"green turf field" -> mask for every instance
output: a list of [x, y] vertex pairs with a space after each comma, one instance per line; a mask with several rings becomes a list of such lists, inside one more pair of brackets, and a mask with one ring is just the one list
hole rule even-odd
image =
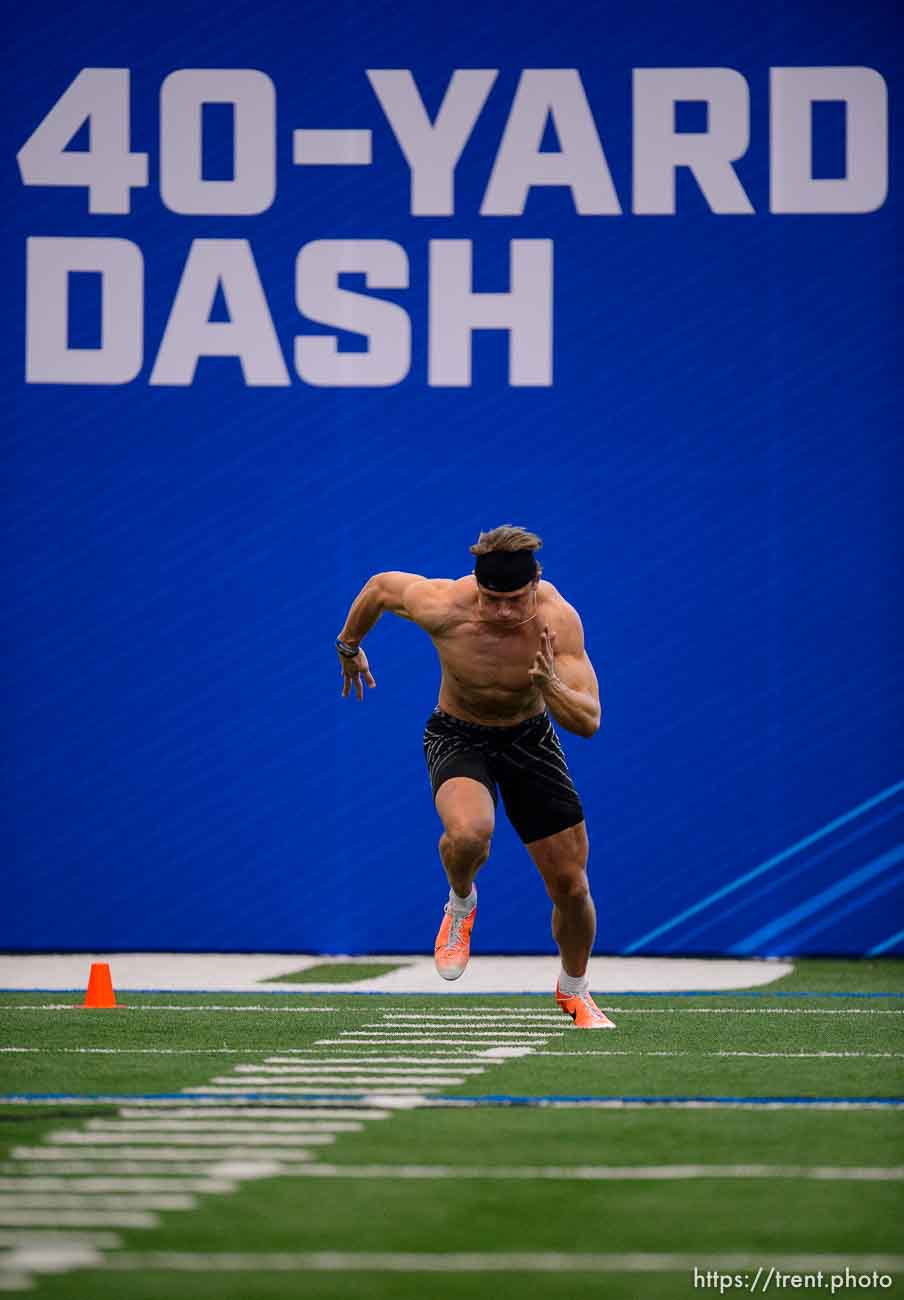
[[124, 1009], [85, 1012], [74, 994], [0, 994], [1, 1045], [0, 1069], [0, 1115], [0, 1290], [59, 1300], [146, 1300], [190, 1294], [210, 1300], [304, 1297], [488, 1297], [657, 1297], [800, 1290], [882, 1296], [904, 1288], [901, 1235], [904, 1110], [876, 1101], [902, 1098], [904, 962], [810, 962], [753, 995], [600, 996], [618, 1030], [581, 1034], [543, 997], [310, 995], [305, 993], [121, 995]]

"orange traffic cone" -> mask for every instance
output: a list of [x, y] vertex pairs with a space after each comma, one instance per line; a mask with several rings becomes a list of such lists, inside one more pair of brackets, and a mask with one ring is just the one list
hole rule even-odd
[[117, 1005], [111, 977], [110, 968], [107, 963], [92, 963], [83, 1007], [87, 1008], [102, 1009], [115, 1008]]

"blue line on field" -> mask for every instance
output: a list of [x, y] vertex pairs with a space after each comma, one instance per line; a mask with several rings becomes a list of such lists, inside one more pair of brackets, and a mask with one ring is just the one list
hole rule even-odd
[[[527, 1096], [496, 1094], [472, 1096], [429, 1094], [420, 1099], [427, 1105], [502, 1106], [540, 1107], [553, 1104], [589, 1104], [598, 1103], [648, 1105], [678, 1104], [747, 1105], [837, 1106], [864, 1105], [904, 1107], [904, 1096], [720, 1096], [698, 1095], [549, 1095]], [[238, 1102], [283, 1101], [306, 1105], [329, 1102], [346, 1105], [379, 1104], [382, 1094], [376, 1088], [370, 1092], [337, 1094], [333, 1093], [309, 1094], [301, 1098], [296, 1094], [272, 1092], [252, 1092], [224, 1095], [220, 1093], [150, 1093], [94, 1094], [28, 1093], [0, 1094], [0, 1103], [31, 1102], [56, 1102], [113, 1103], [158, 1100], [171, 1100], [186, 1104], [196, 1101], [213, 1101], [221, 1105], [231, 1105]]]
[[[771, 990], [767, 987], [759, 990], [610, 990], [594, 987], [595, 996], [654, 998], [719, 997], [754, 998], [848, 998], [852, 999], [887, 998], [904, 998], [904, 991], [865, 992], [861, 991], [805, 991]], [[446, 996], [446, 989], [419, 992], [380, 990], [224, 990], [120, 989], [118, 996], [127, 998], [131, 995], [202, 996], [270, 996], [335, 998], [339, 996], [364, 997], [429, 997]], [[454, 998], [542, 997], [552, 998], [552, 992], [524, 991], [457, 993]], [[59, 995], [70, 994], [84, 994], [84, 989], [0, 988], [0, 994]], [[904, 937], [903, 932], [886, 942], [890, 943]], [[74, 1009], [84, 1009], [80, 1003]], [[7, 1010], [16, 1010], [14, 1005]]]
[[710, 905], [828, 835], [885, 800], [904, 790], [904, 780], [889, 787], [870, 799], [858, 805], [841, 816], [745, 873], [642, 936], [626, 947], [624, 951], [627, 955], [636, 951]]
[[500, 1094], [468, 1097], [449, 1095], [430, 1095], [430, 1102], [455, 1103], [468, 1103], [476, 1105], [542, 1106], [546, 1104], [565, 1103], [603, 1103], [662, 1104], [701, 1103], [729, 1105], [797, 1105], [801, 1106], [820, 1105], [870, 1104], [888, 1106], [904, 1106], [904, 1097], [855, 1096], [847, 1097], [830, 1096], [826, 1097], [781, 1096], [767, 1097], [688, 1095], [651, 1096], [643, 1095], [571, 1095], [517, 1096]]
[[904, 940], [904, 930], [901, 930], [873, 947], [868, 952], [865, 956], [874, 956], [882, 954], [892, 947]]

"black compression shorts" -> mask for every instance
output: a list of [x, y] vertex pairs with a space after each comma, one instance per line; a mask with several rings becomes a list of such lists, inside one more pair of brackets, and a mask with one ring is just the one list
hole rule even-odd
[[436, 708], [428, 721], [424, 735], [424, 747], [434, 798], [443, 782], [453, 777], [467, 777], [483, 783], [498, 804], [497, 786], [510, 821], [525, 845], [580, 823], [585, 815], [568, 768], [562, 747], [546, 711], [513, 726], [484, 726], [463, 721]]

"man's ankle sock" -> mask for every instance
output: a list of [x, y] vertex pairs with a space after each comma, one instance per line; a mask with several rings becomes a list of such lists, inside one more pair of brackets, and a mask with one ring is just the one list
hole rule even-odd
[[449, 907], [452, 914], [458, 916], [465, 916], [469, 914], [477, 904], [477, 894], [476, 887], [472, 885], [470, 893], [467, 898], [461, 898], [454, 890], [450, 888], [449, 895]]
[[573, 996], [589, 992], [590, 982], [588, 972], [581, 976], [569, 976], [561, 967], [558, 982], [559, 992], [567, 996]]

